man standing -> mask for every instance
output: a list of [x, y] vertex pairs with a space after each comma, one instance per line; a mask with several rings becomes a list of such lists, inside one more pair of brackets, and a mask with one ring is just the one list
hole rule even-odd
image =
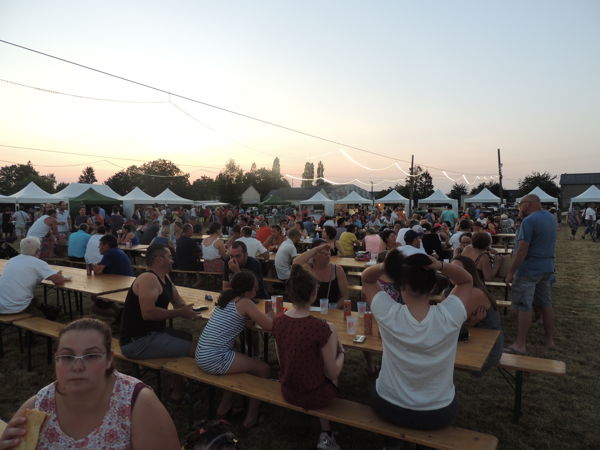
[[590, 204], [586, 209], [584, 215], [584, 222], [586, 226], [582, 239], [585, 239], [586, 234], [591, 234], [595, 225], [596, 219], [596, 213], [594, 204]]
[[57, 229], [58, 233], [68, 237], [72, 227], [71, 218], [69, 212], [66, 208], [65, 202], [61, 201], [59, 204], [56, 216], [57, 222]]
[[507, 284], [512, 282], [512, 304], [518, 311], [518, 320], [517, 339], [507, 350], [519, 353], [525, 353], [527, 335], [532, 322], [532, 309], [533, 305], [541, 308], [545, 334], [544, 342], [546, 346], [553, 347], [554, 315], [551, 299], [551, 284], [554, 272], [554, 260], [556, 240], [556, 222], [554, 216], [542, 208], [539, 197], [532, 194], [522, 198], [519, 206], [520, 212], [524, 218], [517, 234], [513, 262], [505, 280]]
[[287, 238], [280, 246], [275, 257], [275, 267], [278, 279], [284, 281], [289, 279], [293, 260], [298, 254], [295, 245], [301, 240], [301, 234], [299, 230], [295, 228], [293, 228], [288, 231]]
[[246, 247], [244, 243], [240, 241], [234, 241], [229, 253], [230, 257], [228, 261], [226, 261], [224, 268], [224, 273], [222, 285], [222, 289], [228, 289], [230, 286], [230, 279], [233, 275], [232, 274], [240, 271], [241, 270], [249, 270], [254, 274], [258, 282], [258, 287], [256, 297], [264, 299], [270, 298], [264, 286], [261, 264], [258, 260], [249, 256], [248, 255]]
[[26, 227], [29, 220], [29, 215], [23, 209], [19, 209], [13, 213], [12, 218], [15, 223], [15, 231], [17, 239], [22, 239], [26, 234]]
[[456, 221], [458, 218], [457, 212], [453, 210], [452, 205], [448, 205], [446, 210], [444, 210], [441, 214], [441, 221], [444, 222], [448, 222], [450, 225], [450, 229], [454, 229]]

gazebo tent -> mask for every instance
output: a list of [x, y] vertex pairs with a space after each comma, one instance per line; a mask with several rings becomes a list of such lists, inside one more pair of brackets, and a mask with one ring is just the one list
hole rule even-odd
[[[80, 207], [85, 206], [94, 206], [98, 205], [105, 206], [121, 205], [122, 201], [116, 198], [106, 196], [91, 188], [89, 188], [78, 196], [74, 197], [69, 200], [70, 212], [72, 216], [75, 216]], [[107, 215], [110, 215], [110, 211], [107, 209]]]
[[372, 204], [372, 200], [364, 198], [355, 191], [351, 191], [351, 192], [341, 199], [334, 201], [334, 204]]
[[72, 198], [78, 197], [90, 188], [99, 193], [107, 197], [120, 200], [123, 198], [108, 186], [106, 185], [95, 184], [79, 183], [70, 183], [69, 185], [59, 192], [55, 194], [56, 196], [70, 201], [71, 197]]
[[303, 200], [299, 202], [302, 205], [323, 205], [324, 207], [325, 214], [330, 216], [334, 214], [334, 201], [329, 198], [320, 191], [315, 193], [312, 197], [306, 200]]
[[[532, 191], [527, 194], [527, 195], [531, 195], [532, 194], [537, 195], [540, 199], [541, 203], [552, 203], [556, 205], [558, 205], [558, 199], [547, 194], [544, 190], [539, 187], [535, 187]], [[523, 197], [521, 197], [516, 200], [518, 204]]]
[[38, 186], [33, 181], [15, 194], [0, 199], [0, 203], [34, 204], [45, 203], [54, 203], [63, 199], [59, 194], [49, 194]]
[[494, 194], [485, 186], [479, 193], [467, 199], [466, 202], [471, 203], [485, 203], [500, 204], [500, 198]]
[[289, 201], [285, 200], [278, 196], [278, 195], [274, 194], [264, 201], [259, 204], [262, 206], [280, 206], [289, 205], [290, 203]]
[[144, 204], [156, 204], [156, 199], [147, 194], [138, 187], [135, 187], [134, 189], [124, 196], [122, 197], [123, 201], [123, 212], [126, 217], [130, 218], [133, 214], [135, 209], [135, 205]]
[[191, 200], [179, 196], [173, 192], [167, 187], [164, 191], [155, 197], [155, 203], [163, 204], [168, 205], [185, 205], [195, 203]]
[[375, 200], [377, 203], [388, 204], [404, 204], [406, 210], [408, 209], [410, 201], [395, 190], [391, 190], [386, 196]]
[[571, 197], [570, 208], [571, 210], [573, 203], [600, 203], [600, 190], [595, 185], [591, 185], [588, 189], [581, 194], [575, 197]]
[[450, 198], [444, 194], [441, 190], [437, 189], [435, 192], [428, 197], [424, 199], [420, 199], [418, 202], [419, 208], [423, 204], [427, 205], [434, 204], [446, 204], [446, 205], [450, 204], [454, 210], [458, 210], [458, 201], [454, 199]]

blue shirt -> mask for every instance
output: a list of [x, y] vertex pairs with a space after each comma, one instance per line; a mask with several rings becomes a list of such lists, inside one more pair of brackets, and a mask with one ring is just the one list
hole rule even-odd
[[68, 256], [72, 257], [83, 258], [85, 254], [86, 248], [91, 235], [81, 230], [76, 231], [78, 232], [73, 233], [69, 236], [68, 243]]
[[556, 220], [554, 216], [546, 210], [541, 210], [528, 215], [523, 221], [516, 237], [515, 251], [517, 251], [521, 240], [529, 244], [527, 256], [522, 264], [517, 271], [518, 274], [528, 276], [536, 276], [541, 274], [554, 272], [554, 261], [557, 229]]
[[117, 248], [109, 248], [103, 255], [102, 259], [99, 264], [105, 266], [103, 272], [106, 274], [114, 274], [130, 276], [135, 276], [129, 259], [123, 251]]

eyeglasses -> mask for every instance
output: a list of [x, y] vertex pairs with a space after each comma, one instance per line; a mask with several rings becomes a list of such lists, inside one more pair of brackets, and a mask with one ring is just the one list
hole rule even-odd
[[56, 364], [66, 365], [71, 366], [75, 363], [75, 361], [79, 360], [85, 365], [96, 362], [102, 359], [107, 353], [91, 353], [78, 356], [76, 355], [55, 355], [55, 360]]

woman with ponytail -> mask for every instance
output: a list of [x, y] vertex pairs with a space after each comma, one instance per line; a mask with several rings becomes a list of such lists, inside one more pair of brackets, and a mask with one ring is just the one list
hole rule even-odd
[[[294, 264], [287, 285], [287, 295], [293, 304], [292, 308], [275, 319], [273, 329], [280, 366], [280, 380], [283, 397], [290, 403], [309, 409], [317, 409], [325, 407], [330, 404], [337, 394], [337, 380], [344, 363], [344, 351], [339, 343], [334, 326], [310, 314], [310, 307], [317, 297], [318, 281], [311, 273], [298, 264]], [[321, 432], [317, 448], [322, 449], [339, 449], [332, 433], [329, 420], [320, 418]]]
[[[223, 291], [212, 314], [199, 339], [195, 354], [196, 362], [200, 368], [209, 373], [218, 375], [240, 373], [247, 373], [266, 378], [270, 375], [270, 368], [266, 363], [249, 357], [241, 353], [234, 351], [234, 344], [237, 337], [245, 328], [248, 320], [255, 321], [263, 330], [268, 331], [272, 329], [272, 319], [259, 311], [252, 299], [256, 296], [257, 280], [252, 272], [243, 270], [234, 274], [230, 282], [231, 287]], [[251, 398], [243, 427], [250, 428], [256, 423], [258, 416], [259, 401]], [[233, 393], [225, 391], [217, 411], [217, 415], [223, 417], [231, 410], [233, 401]]]
[[[372, 401], [373, 407], [382, 418], [401, 426], [420, 429], [432, 429], [441, 428], [451, 424], [457, 416], [458, 408], [453, 381], [453, 373], [458, 338], [461, 326], [474, 310], [471, 293], [473, 282], [470, 274], [458, 265], [447, 264], [422, 254], [405, 257], [397, 250], [391, 250], [382, 264], [378, 264], [363, 271], [363, 292], [379, 325], [383, 348], [381, 371], [377, 379]], [[436, 270], [448, 277], [455, 287], [447, 299], [437, 305], [429, 305], [429, 295], [436, 282]], [[384, 272], [400, 292], [405, 304], [396, 303], [376, 282]]]

